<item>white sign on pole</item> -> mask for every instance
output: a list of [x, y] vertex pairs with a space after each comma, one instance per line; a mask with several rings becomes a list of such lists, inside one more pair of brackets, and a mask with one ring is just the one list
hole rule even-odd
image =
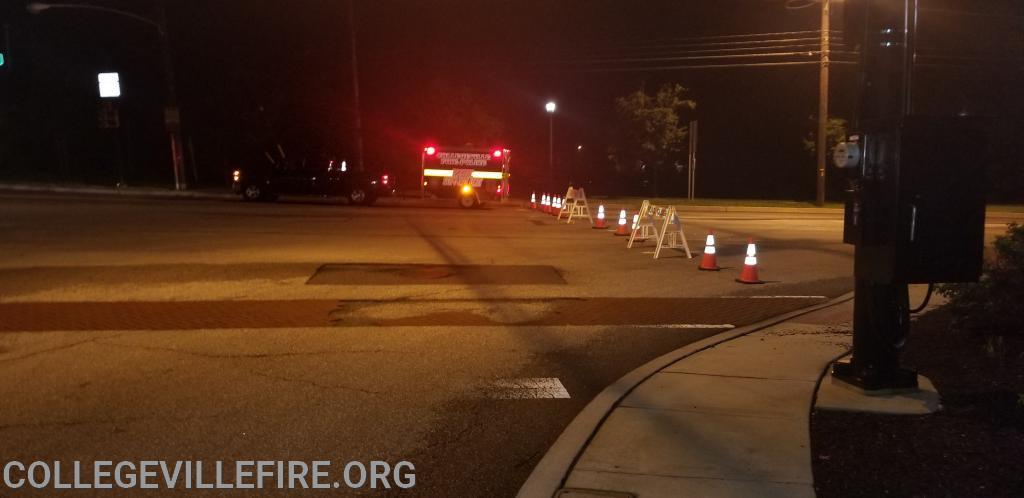
[[115, 72], [98, 74], [99, 92], [101, 98], [115, 98], [120, 97], [121, 93], [119, 79], [119, 73]]

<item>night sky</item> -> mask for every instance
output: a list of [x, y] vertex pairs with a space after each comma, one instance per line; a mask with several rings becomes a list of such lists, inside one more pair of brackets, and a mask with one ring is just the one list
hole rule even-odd
[[[367, 169], [413, 177], [422, 145], [488, 141], [513, 149], [514, 188], [529, 189], [547, 172], [548, 118], [542, 106], [549, 98], [559, 102], [555, 120], [557, 170], [562, 180], [593, 181], [592, 188], [610, 193], [623, 187], [608, 178], [607, 148], [611, 140], [614, 98], [643, 87], [652, 92], [664, 81], [690, 87], [699, 107], [689, 118], [700, 120], [699, 197], [813, 198], [815, 162], [801, 141], [816, 126], [818, 71], [817, 65], [716, 69], [618, 71], [644, 64], [594, 63], [602, 59], [633, 59], [669, 53], [687, 38], [755, 33], [811, 31], [819, 29], [819, 9], [786, 10], [781, 1], [750, 0], [682, 1], [439, 1], [355, 0], [356, 42]], [[167, 0], [181, 113], [195, 159], [193, 174], [203, 185], [223, 184], [227, 171], [268, 142], [280, 142], [291, 155], [319, 149], [353, 156], [353, 111], [347, 2], [334, 0]], [[162, 92], [157, 39], [150, 27], [103, 15], [68, 11], [28, 17], [21, 2], [4, 1], [3, 15], [12, 35], [9, 62], [0, 81], [4, 85], [3, 122], [8, 138], [0, 165], [0, 175], [55, 181], [112, 182], [108, 137], [95, 128], [95, 71], [120, 70], [126, 94], [121, 104], [130, 129], [120, 131], [130, 179], [137, 184], [169, 181], [160, 111]], [[1020, 77], [1021, 1], [993, 2], [1010, 15], [972, 19], [972, 32], [997, 33], [1009, 42], [998, 48], [1019, 59], [996, 76], [975, 72], [967, 79], [988, 90], [935, 91], [933, 98], [969, 111], [994, 109], [1019, 119], [1022, 106], [1008, 74]], [[857, 73], [854, 65], [832, 66], [832, 116], [851, 118], [856, 106]], [[479, 130], [460, 115], [469, 106], [494, 118], [503, 128], [500, 138], [480, 139]], [[108, 1], [94, 3], [152, 15], [151, 1]], [[936, 39], [956, 39], [948, 16], [933, 15]], [[685, 177], [666, 179], [668, 193], [685, 191]], [[839, 50], [854, 50], [857, 40], [838, 33]], [[830, 180], [830, 197], [837, 200], [842, 182]], [[843, 29], [842, 7], [833, 16], [833, 29]], [[973, 95], [985, 93], [992, 102], [976, 104]], [[923, 2], [943, 8], [952, 1]]]

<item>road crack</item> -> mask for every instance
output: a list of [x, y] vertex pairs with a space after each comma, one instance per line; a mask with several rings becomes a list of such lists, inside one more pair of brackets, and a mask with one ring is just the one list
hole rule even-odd
[[95, 343], [125, 349], [133, 349], [146, 351], [172, 353], [210, 359], [255, 359], [320, 356], [331, 355], [358, 354], [411, 354], [411, 352], [404, 351], [380, 349], [360, 350], [328, 350], [301, 352], [251, 353], [239, 353], [235, 354], [225, 353], [210, 353], [165, 347], [149, 346], [111, 342], [101, 342], [96, 338]]
[[18, 361], [74, 348], [86, 344], [100, 344], [101, 339], [113, 339], [121, 336], [125, 334], [118, 334], [114, 335], [93, 338], [59, 346], [36, 351], [18, 356], [0, 359], [0, 364], [12, 363]]
[[114, 419], [86, 420], [29, 422], [25, 423], [5, 424], [0, 424], [0, 431], [4, 431], [12, 429], [51, 428], [70, 428], [91, 425], [107, 425], [128, 424], [151, 420], [155, 421], [176, 422], [183, 422], [195, 420], [214, 419], [224, 418], [229, 412], [215, 413], [217, 414], [177, 417], [141, 416]]
[[321, 389], [336, 390], [341, 390], [357, 392], [374, 395], [382, 394], [382, 392], [358, 388], [342, 384], [325, 384], [310, 380], [279, 376], [272, 375], [261, 372], [253, 372], [253, 374], [259, 376], [273, 380], [310, 385]]

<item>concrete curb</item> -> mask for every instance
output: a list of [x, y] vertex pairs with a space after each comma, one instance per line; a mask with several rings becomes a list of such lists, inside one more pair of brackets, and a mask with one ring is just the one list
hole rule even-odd
[[766, 319], [756, 323], [717, 334], [663, 355], [633, 370], [600, 392], [570, 423], [541, 459], [517, 494], [521, 498], [550, 498], [562, 487], [574, 464], [606, 418], [619, 403], [640, 384], [661, 370], [686, 357], [726, 342], [815, 311], [837, 305], [853, 299], [853, 291], [825, 302]]
[[676, 207], [681, 211], [715, 212], [730, 213], [780, 213], [803, 214], [819, 214], [838, 215], [843, 214], [844, 210], [840, 208], [800, 208], [778, 207], [735, 206], [692, 205], [682, 205]]
[[159, 198], [172, 199], [180, 198], [187, 199], [233, 200], [239, 197], [229, 192], [214, 192], [189, 190], [181, 191], [132, 187], [125, 188], [90, 186], [57, 185], [43, 184], [6, 184], [0, 183], [0, 192], [45, 193], [54, 193], [98, 195], [108, 195], [126, 197]]
[[[843, 208], [829, 207], [796, 207], [774, 206], [744, 206], [685, 204], [676, 204], [677, 208], [683, 212], [691, 211], [706, 212], [737, 213], [773, 213], [816, 214], [840, 214], [844, 212]], [[623, 207], [634, 206], [639, 206], [642, 200], [605, 199], [591, 198], [591, 204], [603, 203], [607, 206]]]
[[[683, 213], [695, 212], [708, 213], [726, 213], [801, 214], [841, 215], [845, 212], [843, 208], [825, 207], [820, 208], [812, 207], [737, 206], [711, 205], [695, 205], [677, 204], [676, 207]], [[626, 202], [617, 199], [588, 198], [594, 210], [598, 204], [605, 204], [607, 210], [615, 211], [622, 209], [633, 210], [637, 209], [642, 201], [638, 200]], [[1010, 219], [1024, 218], [1024, 213], [1013, 211], [1004, 211], [988, 209], [985, 216], [991, 217], [1012, 218]]]

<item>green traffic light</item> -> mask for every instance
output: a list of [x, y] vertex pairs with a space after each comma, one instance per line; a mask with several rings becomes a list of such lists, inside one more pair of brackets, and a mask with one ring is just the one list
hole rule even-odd
[[0, 54], [0, 66], [3, 66], [5, 63], [5, 57], [3, 53], [1, 51]]

